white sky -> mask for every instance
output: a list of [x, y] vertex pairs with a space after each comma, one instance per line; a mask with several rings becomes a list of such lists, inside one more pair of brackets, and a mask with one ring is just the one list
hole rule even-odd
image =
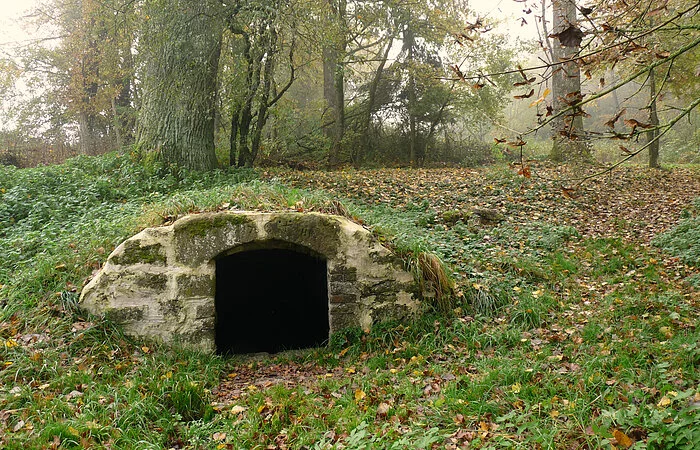
[[[524, 38], [535, 38], [534, 14], [526, 15], [529, 25], [521, 27], [518, 18], [524, 15], [522, 12], [532, 0], [524, 2], [518, 2], [514, 0], [470, 0], [471, 7], [479, 13], [481, 17], [487, 16], [494, 19], [502, 19], [504, 22], [497, 31]], [[17, 23], [17, 19], [37, 4], [39, 0], [0, 0], [0, 46], [24, 41], [29, 39], [29, 33]]]
[[17, 21], [22, 15], [25, 12], [38, 3], [36, 0], [0, 0], [0, 45], [28, 39], [28, 33], [24, 31]]

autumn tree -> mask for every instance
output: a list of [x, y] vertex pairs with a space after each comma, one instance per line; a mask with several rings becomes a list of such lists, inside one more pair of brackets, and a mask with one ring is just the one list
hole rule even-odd
[[56, 37], [38, 39], [18, 50], [21, 74], [16, 78], [30, 88], [29, 95], [25, 92], [15, 109], [15, 118], [22, 126], [63, 141], [70, 140], [71, 128], [76, 127], [80, 153], [93, 154], [100, 149], [119, 147], [130, 142], [133, 131], [133, 80], [134, 68], [131, 53], [133, 38], [133, 2], [126, 0], [54, 0], [38, 6], [28, 17], [32, 24], [56, 30]]
[[601, 75], [598, 90], [584, 102], [590, 102], [627, 84], [639, 85], [633, 97], [639, 96], [643, 105], [635, 115], [629, 114], [626, 105], [622, 104], [614, 117], [609, 118], [605, 123], [609, 131], [604, 137], [616, 139], [625, 161], [645, 150], [649, 152], [648, 163], [650, 167], [658, 167], [660, 139], [683, 118], [690, 118], [692, 112], [700, 103], [700, 84], [694, 74], [700, 61], [700, 29], [695, 18], [698, 11], [698, 3], [685, 0], [640, 0], [630, 3], [617, 0], [599, 1], [595, 9], [587, 10], [587, 18], [591, 24], [587, 29], [588, 38], [583, 42], [591, 48], [581, 56], [580, 65], [588, 75], [600, 73], [600, 68], [614, 67], [622, 77], [607, 87], [605, 78]]
[[[424, 161], [439, 132], [448, 129], [451, 123], [457, 127], [463, 125], [462, 117], [474, 118], [469, 112], [480, 109], [491, 112], [488, 102], [500, 103], [496, 98], [506, 94], [500, 88], [507, 79], [499, 79], [492, 83], [495, 89], [481, 92], [479, 83], [464, 85], [463, 71], [472, 70], [477, 71], [485, 69], [497, 59], [494, 54], [499, 53], [492, 46], [490, 51], [485, 50], [498, 41], [484, 37], [490, 29], [483, 21], [476, 19], [469, 23], [467, 6], [461, 2], [447, 1], [435, 1], [419, 5], [412, 3], [396, 3], [391, 11], [400, 48], [391, 64], [385, 68], [377, 94], [377, 116], [390, 117], [392, 122], [398, 125], [405, 138], [408, 159], [412, 165], [419, 165]], [[513, 55], [509, 49], [504, 49], [502, 53], [509, 64]], [[503, 67], [490, 66], [494, 70], [502, 70]], [[456, 74], [458, 78], [450, 80], [450, 76]]]

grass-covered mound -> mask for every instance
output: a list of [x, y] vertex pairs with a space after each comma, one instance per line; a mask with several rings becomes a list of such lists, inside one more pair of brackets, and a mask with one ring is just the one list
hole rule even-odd
[[[557, 185], [544, 181], [520, 179], [509, 170], [336, 172], [331, 174], [271, 173], [278, 180], [260, 181], [253, 172], [182, 173], [140, 163], [125, 155], [100, 158], [78, 158], [60, 166], [23, 170], [0, 167], [0, 448], [14, 448], [453, 448], [467, 445], [471, 448], [598, 448], [613, 444], [620, 447], [692, 448], [700, 438], [698, 375], [700, 360], [697, 289], [683, 280], [698, 271], [696, 266], [647, 247], [624, 205], [608, 203], [606, 210], [620, 212], [610, 223], [576, 214], [576, 210], [597, 211], [586, 203], [593, 196], [603, 215], [607, 190], [562, 198]], [[328, 348], [257, 358], [220, 358], [124, 337], [115, 325], [75, 311], [80, 286], [114, 246], [143, 227], [167, 223], [184, 213], [227, 208], [340, 211], [344, 204], [348, 214], [371, 225], [400, 252], [431, 250], [451, 265], [461, 299], [448, 314], [428, 315], [414, 324], [385, 324], [370, 331], [350, 330], [334, 336]], [[655, 182], [659, 192], [700, 183], [696, 172], [676, 171]], [[480, 224], [470, 206], [497, 208], [504, 217], [495, 224]], [[671, 223], [675, 214], [670, 203], [657, 208], [648, 223]], [[616, 183], [648, 183], [647, 174], [628, 171]], [[642, 212], [650, 199], [625, 195]], [[282, 182], [324, 189], [326, 193], [288, 188]]]

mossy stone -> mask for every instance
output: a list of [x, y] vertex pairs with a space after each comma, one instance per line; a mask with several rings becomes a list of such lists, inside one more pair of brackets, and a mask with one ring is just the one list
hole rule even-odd
[[331, 217], [312, 214], [289, 213], [287, 214], [280, 214], [271, 219], [265, 226], [265, 230], [269, 238], [290, 242], [307, 247], [329, 258], [333, 257], [337, 254], [340, 243], [339, 239], [340, 225], [337, 220]]
[[391, 253], [381, 254], [378, 252], [370, 252], [369, 255], [372, 261], [380, 265], [390, 265], [396, 268], [403, 270], [406, 263], [399, 257]]
[[205, 321], [201, 324], [200, 329], [195, 331], [175, 334], [171, 337], [172, 341], [189, 348], [198, 348], [209, 351], [214, 350], [215, 344], [215, 334], [213, 320]]
[[105, 318], [110, 321], [122, 324], [128, 322], [135, 322], [143, 320], [145, 313], [145, 306], [133, 306], [131, 307], [113, 308], [105, 310]]
[[162, 292], [166, 290], [168, 280], [168, 276], [164, 274], [153, 274], [142, 272], [135, 278], [135, 282], [138, 287], [155, 291]]
[[[413, 315], [410, 309], [404, 306], [391, 303], [387, 303], [373, 309], [372, 315], [374, 323], [387, 322], [401, 322], [405, 321]], [[376, 300], [380, 301], [383, 299], [379, 298]]]
[[112, 257], [111, 260], [114, 264], [123, 265], [130, 265], [139, 263], [157, 265], [165, 265], [166, 261], [165, 252], [162, 245], [158, 244], [153, 244], [141, 246], [141, 241], [135, 239], [125, 241], [123, 251], [119, 254]]
[[182, 314], [183, 307], [180, 301], [176, 299], [170, 299], [168, 300], [160, 301], [159, 304], [161, 314], [165, 317], [173, 317], [177, 318]]
[[250, 218], [243, 214], [229, 213], [216, 213], [214, 214], [204, 214], [188, 217], [187, 219], [176, 222], [174, 229], [176, 235], [181, 234], [186, 234], [192, 237], [202, 237], [206, 236], [213, 230], [225, 227], [229, 225], [236, 226], [247, 224], [253, 222]]
[[213, 214], [204, 214], [192, 216], [175, 223], [174, 228], [175, 244], [178, 261], [189, 266], [196, 266], [212, 259], [222, 251], [234, 245], [253, 241], [257, 236], [257, 226], [249, 217], [241, 214], [227, 213], [215, 213]]
[[176, 279], [178, 297], [186, 298], [205, 297], [213, 297], [215, 293], [215, 280], [212, 276], [204, 275], [179, 275]]

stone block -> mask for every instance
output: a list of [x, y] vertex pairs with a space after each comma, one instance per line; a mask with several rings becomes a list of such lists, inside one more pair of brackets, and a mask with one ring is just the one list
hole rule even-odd
[[358, 301], [358, 296], [351, 294], [330, 294], [330, 304], [339, 304], [354, 303]]

